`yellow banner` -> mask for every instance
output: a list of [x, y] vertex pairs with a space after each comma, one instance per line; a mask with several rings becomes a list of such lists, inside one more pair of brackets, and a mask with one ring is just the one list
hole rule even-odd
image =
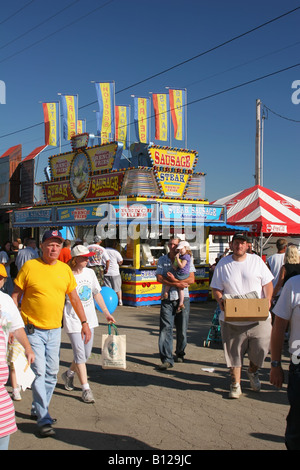
[[143, 98], [139, 98], [138, 101], [138, 125], [140, 140], [140, 142], [145, 143], [149, 142], [148, 141], [147, 130], [148, 129], [147, 118], [148, 118], [147, 113], [148, 99]]
[[65, 96], [67, 112], [67, 140], [70, 140], [72, 136], [76, 135], [77, 131], [76, 107], [75, 96], [72, 96], [69, 95]]

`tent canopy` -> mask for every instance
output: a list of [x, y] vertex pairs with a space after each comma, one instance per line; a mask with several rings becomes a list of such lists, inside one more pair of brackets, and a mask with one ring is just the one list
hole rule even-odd
[[255, 236], [263, 234], [277, 236], [300, 235], [300, 202], [296, 200], [256, 184], [255, 186], [217, 200], [212, 203], [214, 204], [227, 206], [227, 224], [242, 225], [249, 227], [249, 232]]

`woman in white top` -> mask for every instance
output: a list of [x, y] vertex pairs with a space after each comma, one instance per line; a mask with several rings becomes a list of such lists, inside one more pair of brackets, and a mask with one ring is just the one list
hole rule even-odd
[[77, 283], [77, 291], [85, 311], [86, 316], [92, 335], [90, 340], [86, 345], [81, 335], [82, 326], [80, 321], [72, 306], [72, 305], [67, 295], [66, 300], [63, 318], [63, 326], [70, 339], [72, 347], [74, 358], [69, 370], [62, 374], [66, 390], [74, 390], [73, 382], [75, 373], [77, 374], [82, 386], [82, 400], [87, 403], [94, 403], [94, 398], [88, 383], [87, 376], [86, 363], [92, 351], [94, 335], [94, 328], [98, 326], [98, 319], [94, 303], [94, 299], [102, 310], [108, 322], [115, 323], [114, 319], [110, 314], [105, 304], [101, 294], [101, 288], [93, 270], [87, 268], [88, 257], [95, 255], [88, 248], [82, 245], [77, 245], [72, 250], [71, 254], [72, 258], [68, 263], [71, 268]]

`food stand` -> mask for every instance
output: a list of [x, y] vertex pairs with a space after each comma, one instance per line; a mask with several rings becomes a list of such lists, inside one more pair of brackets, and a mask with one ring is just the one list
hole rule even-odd
[[160, 304], [161, 285], [157, 282], [155, 274], [158, 257], [167, 252], [167, 243], [170, 236], [176, 235], [189, 241], [192, 249], [196, 270], [195, 283], [190, 286], [190, 301], [199, 301], [206, 300], [209, 294], [208, 237], [210, 228], [226, 227], [226, 211], [224, 206], [211, 205], [204, 198], [204, 187], [205, 175], [194, 171], [198, 156], [196, 151], [136, 143], [131, 146], [131, 158], [127, 159], [123, 156], [121, 143], [113, 142], [87, 148], [88, 134], [82, 134], [72, 139], [72, 151], [49, 157], [50, 176], [48, 181], [37, 183], [43, 186], [44, 198], [38, 206], [12, 212], [12, 223], [13, 227], [38, 227], [41, 232], [49, 227], [73, 227], [76, 235], [90, 243], [96, 233], [101, 236], [104, 246], [113, 241], [125, 260], [121, 267], [123, 304], [132, 306]]

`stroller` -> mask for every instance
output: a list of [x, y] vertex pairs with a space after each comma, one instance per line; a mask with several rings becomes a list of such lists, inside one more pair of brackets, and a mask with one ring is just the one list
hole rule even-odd
[[206, 340], [204, 340], [204, 347], [210, 347], [212, 341], [217, 342], [221, 342], [221, 334], [219, 320], [219, 316], [221, 311], [219, 305], [218, 305], [214, 312], [214, 313], [211, 326], [208, 333]]

